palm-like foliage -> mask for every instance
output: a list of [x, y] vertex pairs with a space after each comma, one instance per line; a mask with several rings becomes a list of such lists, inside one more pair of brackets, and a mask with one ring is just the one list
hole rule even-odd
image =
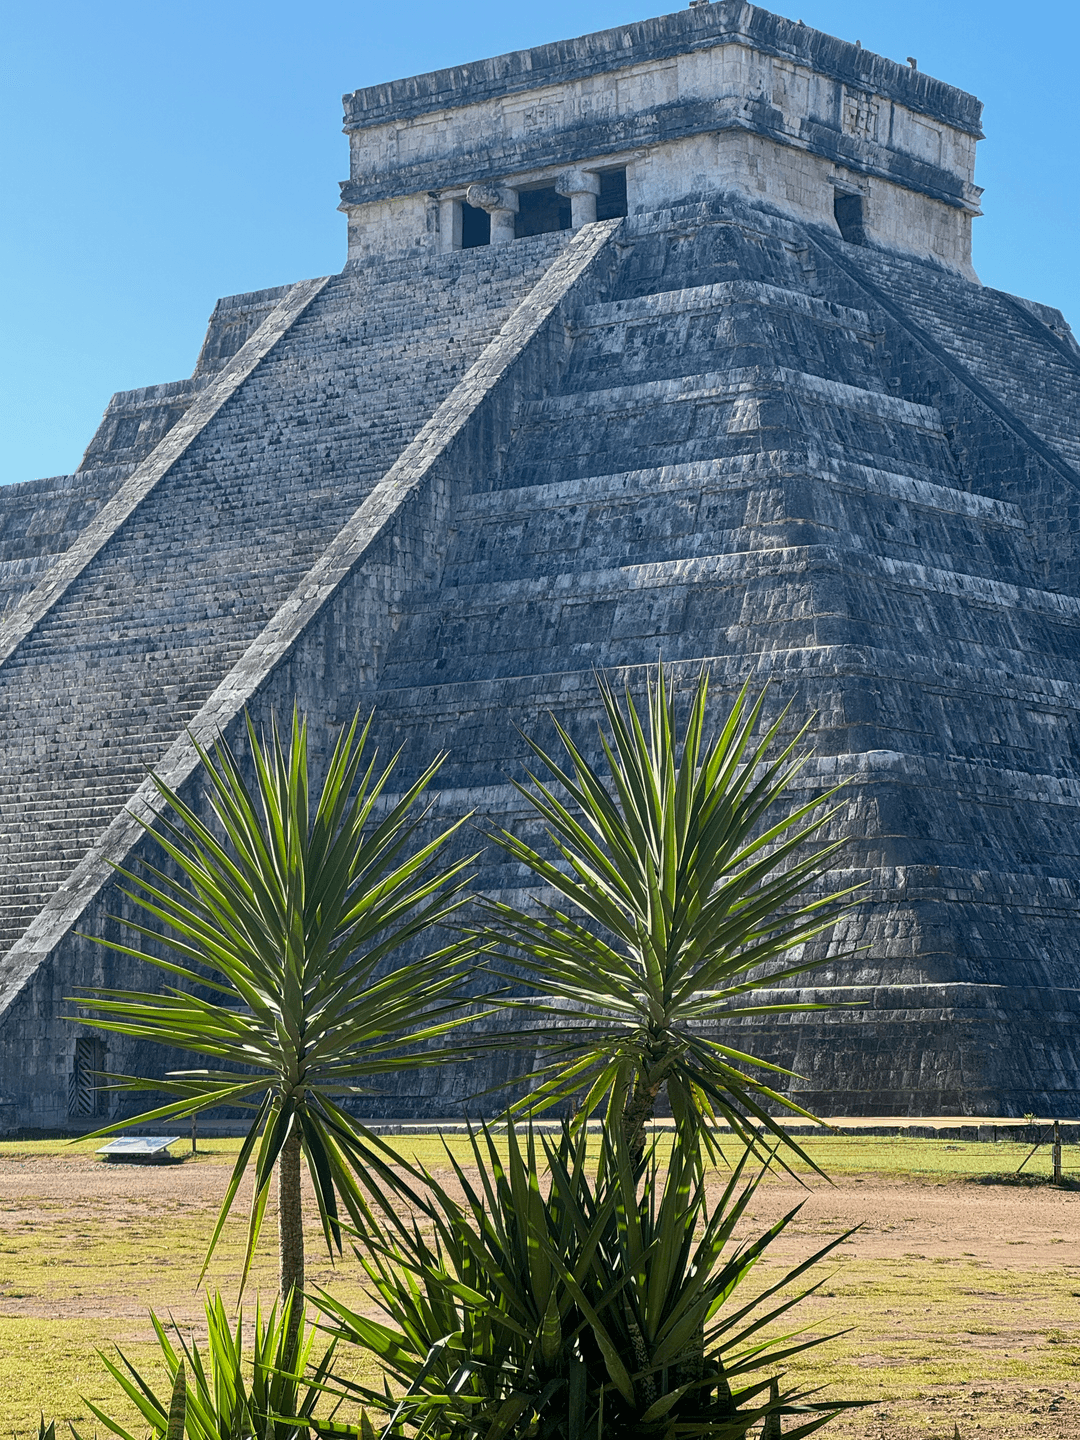
[[627, 689], [625, 707], [604, 678], [599, 681], [607, 728], [600, 733], [603, 765], [595, 767], [556, 720], [569, 763], [563, 765], [530, 740], [550, 779], [517, 788], [545, 823], [555, 856], [544, 856], [516, 835], [503, 831], [498, 843], [565, 904], [539, 903], [533, 911], [491, 901], [488, 943], [494, 955], [523, 975], [535, 995], [505, 1002], [531, 1013], [533, 1023], [507, 1040], [540, 1048], [547, 1061], [529, 1078], [541, 1082], [521, 1105], [535, 1112], [584, 1092], [584, 1116], [606, 1101], [640, 1153], [657, 1096], [665, 1084], [674, 1115], [693, 1135], [719, 1114], [748, 1141], [747, 1115], [783, 1135], [763, 1105], [772, 1100], [806, 1116], [807, 1112], [769, 1085], [748, 1075], [747, 1066], [789, 1074], [702, 1032], [706, 1023], [821, 1007], [795, 1003], [764, 1005], [744, 1001], [766, 971], [772, 984], [810, 968], [798, 949], [837, 920], [849, 891], [823, 895], [815, 887], [842, 842], [810, 846], [836, 812], [821, 805], [828, 795], [792, 805], [789, 789], [808, 756], [798, 753], [809, 723], [787, 743], [777, 742], [788, 710], [758, 734], [764, 694], [752, 701], [745, 686], [712, 740], [708, 741], [708, 674], [699, 677], [680, 745], [677, 739], [676, 700], [662, 666], [648, 685], [644, 719]]
[[[163, 1322], [151, 1311], [151, 1318], [169, 1381], [168, 1390], [159, 1393], [151, 1379], [118, 1350], [119, 1362], [99, 1351], [104, 1366], [139, 1416], [151, 1427], [151, 1440], [218, 1440], [303, 1440], [331, 1427], [327, 1420], [320, 1424], [313, 1418], [331, 1372], [335, 1346], [333, 1342], [317, 1357], [313, 1354], [317, 1331], [309, 1328], [291, 1357], [287, 1354], [294, 1307], [292, 1297], [265, 1313], [257, 1306], [251, 1340], [245, 1342], [243, 1311], [238, 1312], [232, 1324], [219, 1295], [206, 1302], [207, 1339], [205, 1353], [194, 1340], [186, 1339], [177, 1331], [175, 1344]], [[88, 1399], [84, 1402], [94, 1415], [118, 1440], [142, 1440]], [[337, 1434], [356, 1435], [352, 1427], [338, 1426]]]
[[[746, 1152], [717, 1199], [708, 1199], [697, 1151], [676, 1143], [665, 1165], [654, 1152], [640, 1176], [621, 1133], [604, 1131], [596, 1157], [581, 1126], [539, 1143], [531, 1126], [522, 1138], [511, 1123], [504, 1144], [488, 1129], [470, 1137], [476, 1175], [449, 1156], [464, 1201], [454, 1197], [426, 1170], [414, 1175], [428, 1198], [412, 1222], [387, 1204], [382, 1224], [364, 1226], [359, 1257], [385, 1319], [371, 1319], [325, 1293], [318, 1301], [330, 1333], [374, 1352], [390, 1379], [383, 1390], [357, 1383], [342, 1389], [388, 1419], [382, 1434], [400, 1434], [404, 1425], [435, 1440], [641, 1440], [701, 1436], [737, 1440], [771, 1414], [799, 1417], [788, 1435], [805, 1437], [845, 1407], [818, 1403], [796, 1388], [779, 1389], [777, 1367], [822, 1340], [770, 1333], [809, 1291], [798, 1284], [808, 1270], [846, 1237], [838, 1237], [750, 1299], [738, 1288], [799, 1207], [749, 1243], [732, 1240], [761, 1175], [745, 1179]], [[550, 1184], [541, 1184], [540, 1147]]]
[[265, 744], [247, 722], [255, 785], [249, 788], [238, 759], [222, 740], [209, 752], [200, 749], [216, 829], [159, 781], [173, 816], [151, 830], [174, 872], [148, 864], [137, 874], [124, 872], [130, 898], [157, 924], [131, 926], [151, 948], [101, 941], [119, 952], [145, 959], [173, 981], [161, 994], [102, 988], [79, 1000], [103, 1029], [188, 1050], [214, 1061], [215, 1068], [170, 1072], [166, 1079], [119, 1077], [121, 1088], [162, 1091], [177, 1097], [141, 1118], [175, 1121], [221, 1105], [253, 1110], [206, 1256], [209, 1261], [246, 1169], [255, 1164], [244, 1278], [259, 1234], [275, 1164], [280, 1162], [282, 1295], [304, 1284], [300, 1195], [301, 1153], [306, 1158], [328, 1243], [340, 1249], [339, 1195], [354, 1221], [364, 1209], [358, 1174], [382, 1163], [379, 1143], [350, 1117], [341, 1102], [374, 1076], [447, 1060], [431, 1043], [458, 1022], [458, 947], [391, 967], [395, 955], [460, 905], [466, 861], [439, 869], [438, 853], [457, 825], [421, 842], [417, 834], [430, 809], [418, 802], [441, 762], [436, 761], [393, 802], [384, 795], [393, 760], [377, 775], [375, 757], [362, 763], [370, 722], [359, 732], [358, 718], [338, 739], [318, 801], [310, 806], [306, 724], [295, 715], [287, 749], [275, 728]]

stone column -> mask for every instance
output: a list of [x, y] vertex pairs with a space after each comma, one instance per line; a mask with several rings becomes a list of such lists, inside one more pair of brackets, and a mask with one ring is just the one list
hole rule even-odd
[[486, 210], [491, 218], [491, 244], [505, 243], [514, 239], [514, 217], [518, 210], [518, 196], [515, 190], [500, 186], [475, 184], [468, 187], [466, 198], [469, 205]]
[[573, 229], [577, 229], [584, 225], [595, 221], [597, 212], [597, 198], [600, 188], [599, 178], [596, 174], [579, 170], [570, 170], [562, 173], [555, 182], [555, 188], [558, 194], [571, 199], [571, 224]]
[[445, 252], [461, 249], [462, 231], [462, 219], [460, 202], [454, 199], [440, 198], [439, 203], [439, 251]]

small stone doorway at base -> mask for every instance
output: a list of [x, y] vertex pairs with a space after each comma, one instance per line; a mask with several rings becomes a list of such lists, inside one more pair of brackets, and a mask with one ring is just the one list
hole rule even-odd
[[90, 1117], [108, 1114], [108, 1092], [101, 1088], [104, 1083], [105, 1043], [96, 1037], [78, 1037], [75, 1042], [72, 1067], [68, 1083], [68, 1114], [72, 1117]]

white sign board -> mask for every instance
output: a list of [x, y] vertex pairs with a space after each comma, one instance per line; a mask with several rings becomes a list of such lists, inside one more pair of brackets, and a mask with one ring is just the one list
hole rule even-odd
[[121, 1137], [98, 1149], [96, 1153], [103, 1156], [107, 1161], [160, 1162], [174, 1159], [167, 1150], [180, 1136], [139, 1136], [137, 1137]]

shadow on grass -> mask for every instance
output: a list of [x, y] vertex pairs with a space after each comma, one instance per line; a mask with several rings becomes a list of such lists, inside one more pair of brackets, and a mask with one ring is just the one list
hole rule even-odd
[[999, 1185], [1020, 1188], [1051, 1188], [1068, 1191], [1080, 1191], [1080, 1179], [1065, 1177], [1059, 1182], [1055, 1182], [1053, 1177], [1011, 1172], [999, 1172], [963, 1177], [967, 1183], [982, 1185]]

